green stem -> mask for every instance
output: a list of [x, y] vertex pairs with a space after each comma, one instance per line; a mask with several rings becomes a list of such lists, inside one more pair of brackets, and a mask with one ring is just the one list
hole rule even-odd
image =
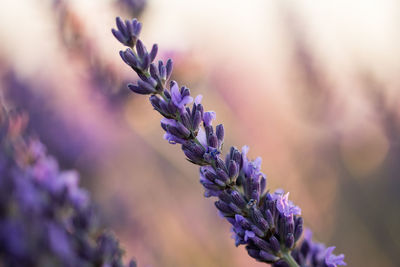
[[283, 260], [287, 263], [288, 263], [290, 267], [300, 267], [291, 255], [289, 251], [283, 253]]

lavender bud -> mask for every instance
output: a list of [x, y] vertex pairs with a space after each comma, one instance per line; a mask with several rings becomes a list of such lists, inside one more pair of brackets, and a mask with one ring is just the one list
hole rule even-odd
[[216, 161], [215, 163], [217, 168], [222, 169], [226, 171], [226, 169], [224, 161], [222, 160], [218, 157], [217, 156]]
[[235, 218], [236, 222], [243, 228], [245, 229], [249, 229], [251, 228], [251, 224], [250, 221], [249, 221], [241, 215], [237, 214], [236, 213]]
[[217, 185], [208, 183], [204, 181], [201, 182], [203, 186], [207, 189], [213, 190], [217, 191], [220, 190], [219, 186]]
[[220, 200], [225, 201], [223, 202], [230, 203], [231, 201], [231, 197], [226, 191], [222, 191], [220, 195], [218, 196]]
[[218, 179], [218, 176], [212, 172], [208, 171], [205, 171], [204, 174], [207, 179], [213, 182], [214, 180]]
[[154, 44], [151, 50], [150, 55], [150, 62], [153, 62], [157, 54], [158, 50], [158, 45], [156, 44]]
[[121, 56], [127, 64], [134, 68], [137, 68], [139, 63], [137, 58], [134, 54], [130, 48], [129, 48], [124, 51], [124, 53], [123, 51]]
[[222, 124], [220, 124], [216, 126], [216, 135], [218, 139], [219, 143], [219, 146], [221, 146], [223, 142], [224, 138], [224, 128]]
[[214, 203], [217, 208], [217, 209], [226, 214], [231, 214], [232, 212], [232, 211], [228, 204], [222, 201], [219, 200]]
[[136, 50], [139, 57], [140, 58], [144, 58], [147, 52], [145, 47], [141, 41], [142, 40], [137, 40], [136, 46]]
[[192, 128], [193, 130], [197, 130], [199, 127], [202, 120], [200, 111], [196, 111], [192, 122]]
[[226, 186], [225, 182], [221, 181], [223, 180], [217, 179], [213, 181], [215, 182], [215, 183], [222, 187], [225, 187]]
[[168, 59], [166, 65], [166, 79], [167, 81], [170, 77], [172, 72], [173, 66], [173, 61], [170, 59]]
[[278, 257], [264, 251], [260, 251], [259, 255], [261, 259], [262, 259], [269, 262], [274, 262], [280, 259]]
[[149, 69], [151, 77], [153, 77], [155, 80], [159, 75], [158, 70], [154, 63], [151, 63], [150, 65], [150, 69]]
[[190, 115], [186, 112], [182, 113], [181, 112], [180, 116], [182, 123], [186, 128], [191, 128]]
[[238, 206], [242, 208], [244, 208], [245, 207], [247, 203], [245, 201], [243, 197], [240, 193], [236, 191], [232, 191], [231, 193], [232, 201]]
[[259, 255], [260, 251], [255, 249], [247, 249], [248, 254], [252, 257], [256, 259], [259, 259]]
[[116, 20], [116, 24], [118, 29], [122, 34], [127, 35], [128, 33], [126, 26], [125, 27], [124, 23], [120, 17], [117, 17]]
[[149, 55], [148, 55], [146, 51], [146, 55], [142, 58], [141, 69], [143, 70], [147, 70], [149, 67], [151, 62], [150, 59]]
[[291, 248], [293, 247], [294, 243], [294, 237], [292, 233], [288, 233], [285, 239], [285, 244], [286, 248], [292, 249]]
[[251, 231], [253, 231], [256, 235], [260, 237], [264, 237], [265, 235], [264, 231], [263, 231], [256, 226], [257, 225], [252, 224], [251, 227]]
[[126, 42], [125, 38], [121, 32], [114, 29], [112, 29], [112, 32], [115, 37], [119, 42], [124, 43]]
[[154, 93], [154, 90], [149, 89], [144, 87], [137, 86], [132, 84], [128, 84], [128, 88], [134, 92], [139, 94], [143, 94], [144, 95]]
[[204, 129], [207, 137], [208, 136], [209, 136], [213, 134], [213, 130], [212, 126], [205, 126]]
[[237, 166], [241, 166], [242, 159], [241, 154], [239, 150], [235, 149], [233, 153], [232, 160], [233, 160], [239, 165]]
[[255, 245], [259, 247], [262, 250], [267, 251], [271, 251], [271, 249], [268, 243], [264, 240], [256, 236], [252, 238], [251, 238]]
[[296, 221], [296, 225], [294, 234], [295, 242], [300, 238], [303, 231], [303, 220], [300, 216]]
[[229, 163], [228, 167], [228, 171], [229, 177], [233, 180], [237, 178], [239, 171], [237, 163], [233, 160], [230, 160]]
[[231, 203], [233, 202], [229, 203], [229, 207], [233, 210], [233, 212], [237, 214], [240, 213], [241, 213], [241, 209], [233, 203]]
[[264, 231], [267, 231], [269, 228], [268, 222], [265, 220], [261, 213], [259, 209], [255, 208], [253, 208], [250, 210], [252, 217], [253, 221]]
[[272, 250], [276, 253], [280, 250], [280, 244], [278, 240], [275, 236], [271, 236], [269, 240]]
[[228, 181], [229, 179], [229, 178], [225, 171], [221, 169], [218, 168], [216, 171], [217, 174], [220, 180], [224, 181], [224, 183]]

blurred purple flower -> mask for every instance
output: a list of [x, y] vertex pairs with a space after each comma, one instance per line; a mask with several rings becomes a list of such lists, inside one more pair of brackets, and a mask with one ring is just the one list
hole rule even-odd
[[[120, 267], [125, 266], [122, 262], [122, 252], [117, 241], [109, 234], [99, 227], [90, 200], [86, 191], [78, 186], [78, 174], [74, 171], [60, 171], [56, 159], [46, 154], [46, 150], [42, 143], [35, 139], [29, 138], [24, 131], [23, 127], [18, 127], [19, 113], [8, 113], [3, 107], [0, 111], [0, 132], [4, 133], [0, 137], [0, 259], [4, 266], [66, 266], [103, 266], [107, 265]], [[114, 240], [105, 247], [100, 244], [103, 239]]]

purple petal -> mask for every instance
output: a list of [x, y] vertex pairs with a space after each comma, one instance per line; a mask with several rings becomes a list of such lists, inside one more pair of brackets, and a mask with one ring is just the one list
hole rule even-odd
[[171, 144], [175, 144], [177, 143], [181, 144], [185, 143], [185, 140], [184, 140], [173, 135], [169, 133], [165, 133], [163, 137], [166, 140]]
[[174, 81], [172, 81], [171, 83], [170, 92], [171, 90], [172, 102], [176, 105], [174, 106], [179, 106], [180, 101], [182, 100], [178, 84]]
[[194, 99], [190, 96], [185, 96], [181, 101], [179, 107], [182, 108], [186, 105], [191, 103], [193, 100]]
[[206, 134], [203, 128], [199, 128], [199, 130], [197, 136], [198, 141], [205, 147], [207, 147], [207, 143]]
[[203, 116], [203, 120], [205, 124], [205, 125], [210, 126], [212, 122], [216, 117], [216, 116], [215, 112], [211, 111], [207, 111], [209, 112], [205, 112]]
[[333, 247], [328, 247], [325, 251], [325, 263], [330, 267], [335, 267], [339, 265], [347, 265], [344, 261], [344, 255], [342, 254], [335, 256], [337, 255], [332, 254], [332, 253], [335, 248], [335, 247], [331, 246]]
[[203, 96], [201, 95], [197, 95], [194, 101], [196, 105], [200, 104], [202, 100]]
[[244, 240], [247, 241], [249, 240], [247, 239], [250, 239], [254, 237], [255, 237], [255, 233], [251, 231], [246, 230], [245, 233]]

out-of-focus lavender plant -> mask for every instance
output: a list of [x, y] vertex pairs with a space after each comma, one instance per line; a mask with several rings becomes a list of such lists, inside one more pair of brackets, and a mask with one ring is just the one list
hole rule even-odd
[[[99, 46], [89, 35], [85, 30], [84, 19], [79, 16], [68, 1], [62, 0], [53, 0], [53, 11], [58, 28], [58, 37], [65, 48], [65, 52], [69, 53], [79, 59], [87, 69], [86, 74], [89, 80], [88, 89], [92, 89], [94, 94], [102, 94], [104, 103], [109, 104], [108, 108], [116, 108], [121, 107], [121, 101], [126, 100], [126, 91], [119, 87], [121, 80], [127, 81], [127, 77], [121, 77], [111, 63], [99, 56]], [[118, 1], [125, 4], [119, 3], [119, 5], [125, 5], [124, 9], [137, 15], [142, 13], [144, 6], [140, 6], [138, 1]], [[136, 8], [132, 5], [137, 4]], [[128, 8], [125, 6], [131, 4]]]
[[142, 13], [145, 8], [147, 4], [147, 1], [145, 0], [115, 0], [116, 4], [124, 11], [131, 16], [137, 17]]
[[322, 244], [313, 242], [309, 233], [300, 244], [296, 244], [303, 231], [303, 221], [300, 208], [294, 205], [288, 198], [289, 194], [280, 189], [274, 192], [266, 191], [266, 177], [261, 171], [261, 157], [251, 161], [247, 156], [249, 148], [245, 145], [240, 152], [236, 147], [231, 147], [224, 160], [221, 155], [224, 139], [224, 129], [222, 124], [213, 127], [212, 122], [216, 117], [216, 113], [211, 111], [205, 112], [201, 103], [202, 95], [196, 96], [191, 108], [187, 106], [194, 100], [186, 86], [180, 87], [176, 81], [168, 82], [172, 72], [172, 61], [153, 63], [157, 55], [158, 47], [155, 43], [149, 53], [139, 38], [142, 25], [136, 19], [124, 21], [118, 17], [116, 21], [117, 29], [111, 30], [115, 37], [124, 45], [128, 47], [125, 51], [120, 51], [120, 55], [124, 62], [132, 68], [138, 75], [140, 79], [136, 84], [128, 84], [129, 89], [138, 94], [149, 95], [152, 106], [164, 117], [161, 121], [161, 127], [166, 131], [164, 138], [172, 144], [180, 144], [183, 151], [189, 161], [200, 166], [200, 181], [205, 189], [205, 197], [218, 197], [215, 205], [221, 215], [231, 223], [236, 246], [245, 244], [249, 255], [259, 261], [272, 264], [276, 266], [300, 266], [333, 267], [340, 265], [345, 265], [343, 255], [335, 256], [332, 252], [334, 247], [325, 248]]
[[131, 267], [136, 266], [133, 261], [127, 265], [122, 264], [123, 252], [113, 235], [101, 228], [96, 217], [95, 209], [86, 191], [78, 186], [79, 175], [74, 171], [60, 171], [56, 159], [46, 154], [45, 146], [39, 141], [26, 135], [24, 131], [27, 121], [27, 116], [20, 112], [8, 112], [1, 106], [0, 111], [0, 215], [0, 261], [2, 266], [127, 266]]

